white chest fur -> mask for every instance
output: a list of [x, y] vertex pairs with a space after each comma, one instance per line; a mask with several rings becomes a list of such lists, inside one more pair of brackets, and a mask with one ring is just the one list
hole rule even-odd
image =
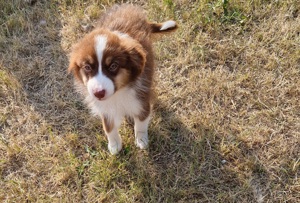
[[105, 115], [111, 118], [123, 118], [126, 114], [126, 116], [130, 116], [132, 117], [139, 114], [142, 108], [141, 103], [136, 96], [136, 94], [135, 90], [127, 87], [121, 89], [116, 92], [110, 97], [104, 101], [100, 101], [92, 96], [88, 96], [86, 99], [87, 102], [94, 115]]

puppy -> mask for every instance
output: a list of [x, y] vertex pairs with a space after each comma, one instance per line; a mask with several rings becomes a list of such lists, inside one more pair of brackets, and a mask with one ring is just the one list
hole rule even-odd
[[132, 5], [124, 4], [114, 6], [101, 17], [98, 24], [95, 29], [85, 36], [76, 44], [71, 52], [68, 71], [73, 73], [77, 90], [85, 97], [85, 102], [91, 110], [93, 114], [101, 117], [105, 133], [108, 139], [108, 148], [111, 154], [116, 154], [122, 149], [122, 141], [118, 131], [124, 117], [127, 116], [133, 118], [134, 122], [135, 138], [136, 145], [141, 149], [145, 149], [148, 144], [148, 125], [150, 120], [151, 108], [152, 86], [154, 67], [154, 56], [152, 48], [152, 39], [155, 34], [166, 33], [176, 30], [178, 25], [173, 21], [167, 21], [163, 23], [152, 23], [148, 22], [142, 8]]

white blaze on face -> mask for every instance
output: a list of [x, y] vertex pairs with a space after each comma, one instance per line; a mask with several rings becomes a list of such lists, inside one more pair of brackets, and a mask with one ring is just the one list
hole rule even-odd
[[89, 79], [87, 83], [87, 87], [89, 94], [95, 97], [95, 93], [101, 91], [105, 90], [105, 96], [103, 97], [103, 101], [109, 97], [113, 94], [114, 94], [114, 85], [113, 81], [103, 74], [102, 67], [102, 60], [104, 51], [106, 47], [107, 39], [107, 38], [108, 37], [99, 35], [95, 37], [95, 48], [98, 62], [99, 66], [98, 69], [98, 73], [93, 77]]

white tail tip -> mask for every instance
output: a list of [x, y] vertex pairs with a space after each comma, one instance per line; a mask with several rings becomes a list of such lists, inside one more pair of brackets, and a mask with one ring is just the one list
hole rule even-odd
[[168, 29], [176, 26], [176, 22], [171, 20], [169, 21], [164, 22], [161, 28], [160, 29], [161, 31], [166, 30]]

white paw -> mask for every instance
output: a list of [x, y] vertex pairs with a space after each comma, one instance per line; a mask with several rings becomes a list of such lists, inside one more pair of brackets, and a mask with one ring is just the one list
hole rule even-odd
[[148, 142], [149, 142], [148, 138], [148, 134], [147, 132], [145, 133], [139, 133], [137, 134], [135, 142], [137, 146], [141, 149], [146, 149], [148, 146]]
[[114, 155], [118, 154], [122, 148], [122, 143], [115, 142], [113, 143], [108, 143], [108, 148], [111, 154]]

